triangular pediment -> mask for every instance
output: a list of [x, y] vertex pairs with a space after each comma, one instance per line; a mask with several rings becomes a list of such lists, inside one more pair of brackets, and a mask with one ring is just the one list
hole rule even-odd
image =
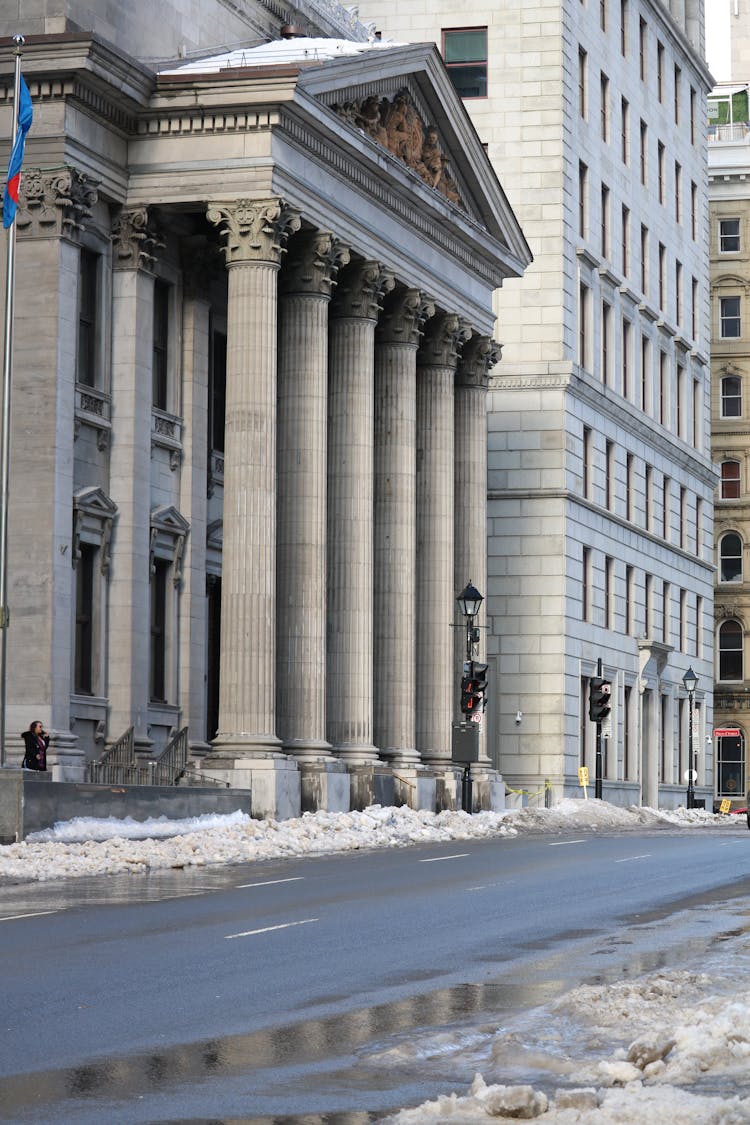
[[189, 523], [173, 505], [155, 507], [151, 513], [151, 524], [153, 528], [176, 535], [185, 535], [189, 530]]
[[80, 489], [74, 494], [73, 503], [75, 509], [101, 519], [111, 519], [117, 512], [117, 506], [102, 489], [97, 486], [87, 486]]

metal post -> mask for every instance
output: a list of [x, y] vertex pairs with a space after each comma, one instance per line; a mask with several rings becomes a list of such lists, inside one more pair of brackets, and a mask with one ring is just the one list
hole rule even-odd
[[462, 782], [462, 809], [468, 813], [472, 813], [472, 807], [473, 787], [470, 770], [470, 764], [465, 764]]
[[[0, 671], [0, 768], [6, 765], [6, 719], [7, 635], [9, 620], [8, 593], [8, 528], [12, 363], [13, 353], [13, 313], [16, 231], [15, 220], [7, 230], [7, 249], [5, 327], [3, 360], [2, 415], [0, 426]], [[23, 36], [17, 35], [13, 37], [15, 44], [15, 63], [13, 113], [14, 121], [11, 140], [11, 147], [15, 142], [19, 126], [18, 116], [20, 92], [21, 62], [21, 48], [25, 41]]]
[[689, 721], [688, 744], [688, 758], [689, 762], [688, 777], [687, 800], [687, 808], [691, 809], [695, 807], [694, 802], [694, 774], [696, 774], [693, 749], [693, 691], [688, 691], [688, 717]]
[[[596, 725], [596, 746], [595, 769], [595, 798], [602, 799], [603, 792], [602, 777], [602, 745], [601, 720], [597, 720]], [[602, 678], [602, 660], [598, 657], [597, 666], [597, 677]]]

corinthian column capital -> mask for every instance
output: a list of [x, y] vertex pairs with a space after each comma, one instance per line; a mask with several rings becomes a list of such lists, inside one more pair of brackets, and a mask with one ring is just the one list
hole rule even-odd
[[377, 261], [357, 261], [348, 267], [340, 276], [331, 315], [338, 317], [347, 317], [377, 320], [384, 298], [395, 287], [395, 276]]
[[350, 258], [349, 250], [330, 233], [321, 231], [305, 231], [296, 236], [289, 245], [283, 272], [280, 278], [280, 292], [286, 295], [321, 295], [330, 297], [339, 270], [348, 265]]
[[210, 203], [207, 212], [207, 220], [220, 230], [220, 234], [227, 240], [224, 249], [227, 266], [238, 262], [263, 261], [278, 264], [287, 236], [300, 229], [301, 221], [299, 215], [278, 199], [258, 200], [243, 199], [232, 202]]
[[460, 350], [471, 337], [471, 331], [467, 324], [456, 314], [441, 312], [427, 320], [418, 357], [418, 364], [426, 366], [456, 367]]
[[458, 380], [460, 384], [467, 386], [487, 387], [489, 371], [501, 359], [501, 345], [489, 336], [472, 335], [462, 348], [458, 371]]
[[112, 227], [112, 238], [114, 250], [114, 269], [129, 269], [148, 268], [153, 265], [156, 250], [163, 247], [163, 243], [159, 237], [150, 219], [148, 207], [122, 209]]
[[417, 346], [426, 320], [434, 314], [434, 303], [418, 289], [397, 289], [388, 301], [380, 318], [377, 331], [377, 340], [381, 343], [397, 343]]

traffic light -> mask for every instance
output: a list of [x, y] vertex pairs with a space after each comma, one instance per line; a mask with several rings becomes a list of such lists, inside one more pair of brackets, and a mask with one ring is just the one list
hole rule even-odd
[[591, 721], [600, 723], [609, 715], [611, 708], [611, 682], [600, 677], [591, 677], [590, 682], [589, 711], [589, 717]]
[[461, 682], [461, 711], [468, 716], [479, 718], [484, 711], [486, 703], [487, 675], [488, 665], [477, 661], [466, 661], [463, 666], [463, 674]]

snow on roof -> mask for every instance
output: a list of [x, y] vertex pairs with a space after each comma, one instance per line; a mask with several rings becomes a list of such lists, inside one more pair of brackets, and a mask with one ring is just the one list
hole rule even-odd
[[277, 66], [329, 61], [339, 57], [352, 56], [370, 51], [381, 51], [404, 45], [393, 41], [376, 39], [366, 42], [340, 39], [298, 37], [273, 41], [253, 48], [243, 48], [192, 60], [179, 66], [170, 66], [160, 71], [160, 75], [183, 75], [221, 71], [234, 68]]

